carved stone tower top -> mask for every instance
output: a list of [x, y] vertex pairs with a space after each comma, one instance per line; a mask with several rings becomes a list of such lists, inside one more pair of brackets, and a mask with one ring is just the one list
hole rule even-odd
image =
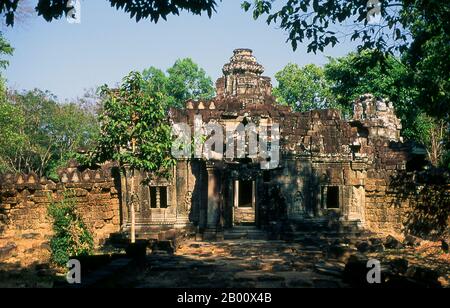
[[264, 71], [264, 67], [257, 62], [250, 49], [236, 49], [229, 63], [225, 64], [223, 68], [223, 77], [219, 78], [216, 84], [217, 92], [217, 97], [232, 97], [236, 98], [241, 102], [245, 104], [261, 104], [266, 102], [267, 98], [271, 96], [272, 90], [271, 82], [269, 77], [261, 76]]
[[264, 71], [264, 67], [256, 61], [256, 58], [252, 54], [252, 50], [248, 49], [236, 49], [233, 56], [230, 60], [230, 63], [225, 64], [223, 68], [223, 72], [225, 76], [232, 75], [247, 75], [245, 74], [261, 75]]

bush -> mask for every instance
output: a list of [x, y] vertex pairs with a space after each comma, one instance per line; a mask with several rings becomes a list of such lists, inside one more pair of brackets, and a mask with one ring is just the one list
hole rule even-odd
[[76, 211], [76, 199], [73, 192], [67, 192], [63, 194], [61, 201], [56, 201], [52, 200], [48, 208], [48, 214], [53, 220], [53, 228], [54, 234], [50, 242], [52, 257], [52, 261], [56, 264], [64, 267], [71, 257], [91, 254], [93, 250], [94, 244], [93, 237], [79, 215]]

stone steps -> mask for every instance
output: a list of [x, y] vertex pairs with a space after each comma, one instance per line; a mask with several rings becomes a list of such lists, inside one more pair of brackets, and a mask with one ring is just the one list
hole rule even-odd
[[358, 226], [359, 222], [357, 221], [340, 221], [327, 218], [314, 218], [312, 219], [307, 219], [289, 222], [289, 226], [283, 231], [283, 239], [294, 242], [325, 241], [329, 242], [346, 240], [351, 241], [355, 241], [362, 238], [371, 236], [372, 234], [362, 229]]
[[[175, 238], [177, 234], [177, 229], [173, 228], [166, 228], [162, 229], [156, 228], [137, 228], [135, 235], [137, 240], [160, 240], [175, 239]], [[126, 229], [119, 233], [118, 237], [122, 239], [129, 239], [130, 235], [130, 229], [128, 226]]]
[[294, 221], [289, 222], [290, 226], [293, 230], [291, 231], [299, 231], [322, 232], [320, 231], [327, 232], [356, 232], [360, 231], [357, 221], [337, 221], [331, 220], [327, 218], [317, 218], [315, 219], [309, 219]]
[[268, 237], [267, 233], [253, 226], [236, 226], [231, 229], [227, 230], [224, 231], [224, 239], [227, 240], [250, 239], [255, 240], [266, 240]]

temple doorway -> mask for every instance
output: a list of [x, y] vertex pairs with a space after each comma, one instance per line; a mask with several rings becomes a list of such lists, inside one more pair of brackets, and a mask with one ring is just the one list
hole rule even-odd
[[250, 225], [255, 224], [256, 220], [256, 185], [255, 181], [249, 180], [237, 180], [234, 184], [234, 196], [233, 225]]

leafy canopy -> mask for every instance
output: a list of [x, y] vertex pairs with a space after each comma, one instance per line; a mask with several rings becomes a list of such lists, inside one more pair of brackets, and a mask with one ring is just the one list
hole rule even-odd
[[66, 164], [69, 159], [73, 158], [79, 148], [91, 147], [98, 133], [98, 123], [95, 115], [85, 110], [76, 102], [60, 104], [51, 93], [35, 89], [27, 92], [13, 92], [5, 98], [0, 106], [0, 113], [4, 119], [2, 127], [5, 131], [14, 130], [5, 143], [0, 143], [0, 157], [4, 171], [23, 172], [34, 172], [41, 176], [45, 175], [56, 179], [56, 169]]
[[183, 107], [186, 100], [191, 99], [206, 99], [214, 97], [214, 89], [212, 79], [205, 74], [207, 73], [189, 58], [185, 59], [177, 60], [173, 66], [167, 70], [168, 74], [168, 92], [174, 96], [176, 103], [178, 107]]
[[10, 56], [13, 54], [14, 50], [14, 49], [9, 43], [3, 36], [1, 32], [0, 33], [0, 70], [4, 70], [9, 65], [9, 61], [2, 58], [5, 56]]
[[168, 106], [171, 107], [184, 108], [185, 102], [190, 99], [209, 99], [213, 97], [215, 93], [212, 80], [203, 69], [198, 66], [193, 60], [189, 58], [177, 60], [174, 65], [167, 70], [167, 74], [155, 67], [151, 67], [143, 71], [142, 75], [145, 82], [145, 91], [152, 93], [164, 93], [168, 101]]
[[331, 85], [325, 77], [324, 69], [318, 66], [312, 64], [301, 67], [296, 64], [289, 64], [274, 75], [279, 85], [274, 89], [273, 93], [279, 103], [290, 106], [296, 111], [307, 111], [315, 109], [334, 108], [338, 107], [331, 91]]
[[360, 52], [351, 53], [344, 57], [338, 58], [329, 58], [329, 62], [325, 66], [325, 73], [326, 77], [332, 84], [332, 90], [335, 94], [339, 104], [345, 105], [351, 104], [361, 95], [367, 93], [373, 93], [375, 96], [388, 98], [394, 102], [398, 108], [400, 104], [412, 104], [417, 94], [411, 86], [411, 72], [400, 60], [393, 56], [388, 56], [385, 61], [379, 61], [379, 52], [375, 50], [364, 50]]
[[104, 162], [110, 160], [118, 161], [122, 165], [127, 165], [134, 169], [141, 169], [161, 175], [169, 175], [171, 168], [176, 162], [171, 155], [172, 139], [170, 126], [167, 117], [167, 98], [163, 92], [154, 92], [146, 91], [146, 84], [141, 74], [137, 72], [131, 72], [123, 81], [119, 89], [110, 89], [106, 86], [102, 86], [103, 112], [100, 116], [101, 132], [96, 149], [92, 157], [93, 162]]
[[414, 73], [412, 81], [420, 90], [418, 100], [422, 108], [429, 114], [436, 117], [441, 118], [447, 117], [447, 122], [450, 115], [450, 42], [450, 2], [446, 1], [429, 1], [442, 9], [435, 14], [427, 18], [422, 17], [423, 12], [416, 8], [410, 12], [411, 25], [410, 29], [413, 40], [411, 46], [403, 55], [404, 63], [409, 66]]
[[[291, 43], [294, 50], [298, 47], [299, 43], [308, 42], [308, 51], [323, 51], [326, 46], [334, 46], [343, 39], [348, 37], [352, 40], [361, 40], [360, 50], [376, 48], [381, 51], [406, 51], [411, 37], [406, 30], [410, 28], [417, 18], [429, 23], [443, 22], [448, 26], [450, 10], [448, 2], [437, 0], [353, 0], [347, 1], [325, 0], [288, 0], [284, 1], [266, 0], [254, 0], [252, 1], [243, 1], [242, 6], [245, 11], [252, 11], [255, 19], [265, 16], [268, 24], [275, 24], [287, 32], [289, 36], [287, 40]], [[342, 30], [343, 26], [346, 30]]]
[[8, 102], [5, 88], [2, 80], [0, 80], [0, 131], [0, 172], [4, 172], [10, 170], [9, 166], [15, 154], [19, 149], [23, 147], [26, 142], [27, 138], [19, 128], [24, 126], [24, 116], [21, 114], [20, 109]]
[[[4, 80], [0, 75], [0, 172], [34, 172], [41, 176], [56, 177], [56, 169], [67, 162], [74, 154], [79, 147], [89, 147], [98, 131], [96, 117], [85, 110], [76, 103], [59, 104], [56, 99], [51, 93], [38, 90], [8, 93]], [[0, 70], [7, 68], [8, 62], [4, 57], [13, 53], [13, 49], [0, 33]]]
[[[215, 10], [216, 4], [215, 0], [109, 0], [111, 7], [121, 10], [128, 14], [138, 22], [142, 19], [149, 19], [154, 22], [158, 22], [160, 18], [166, 20], [168, 15], [179, 15], [180, 11], [187, 11], [195, 15], [200, 15], [205, 12], [210, 18]], [[39, 0], [35, 9], [37, 13], [47, 21], [58, 19], [68, 14], [73, 7], [73, 1], [69, 0]], [[18, 8], [19, 0], [0, 0], [0, 13], [5, 15], [6, 24], [10, 26], [14, 25], [15, 15]]]

